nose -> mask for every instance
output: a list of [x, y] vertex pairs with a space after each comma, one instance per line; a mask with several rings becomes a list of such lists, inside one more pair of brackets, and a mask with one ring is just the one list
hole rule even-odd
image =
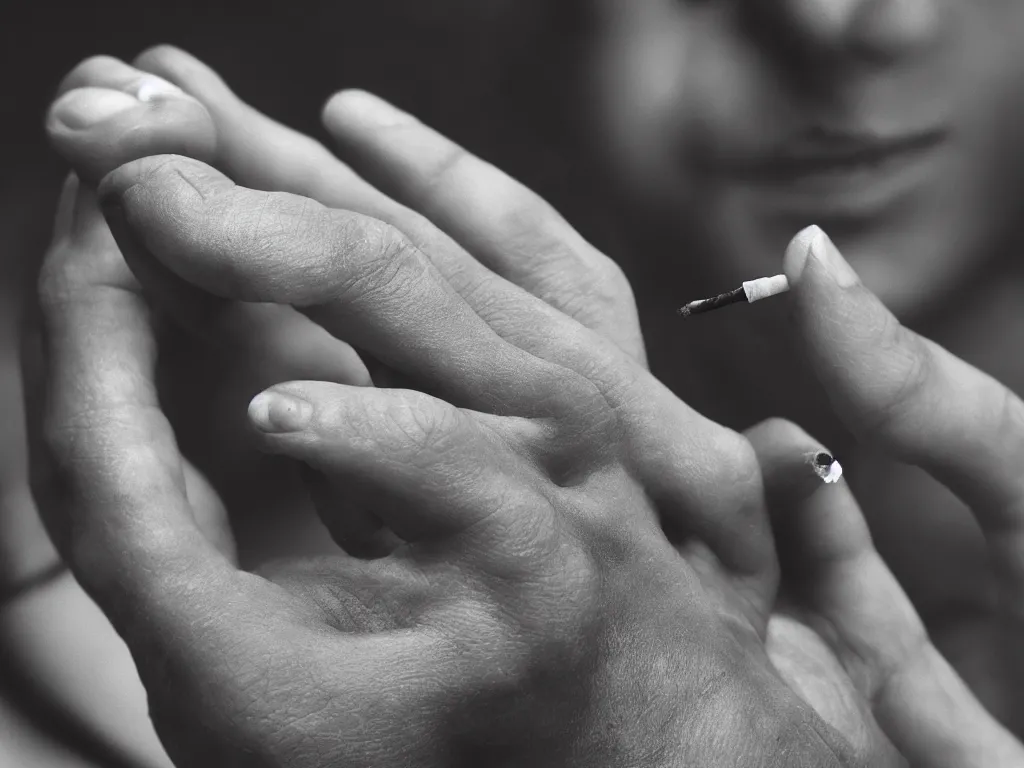
[[774, 6], [777, 21], [789, 28], [791, 36], [804, 46], [869, 61], [890, 62], [910, 55], [928, 44], [937, 35], [939, 23], [937, 4], [941, 0], [767, 0], [765, 6]]

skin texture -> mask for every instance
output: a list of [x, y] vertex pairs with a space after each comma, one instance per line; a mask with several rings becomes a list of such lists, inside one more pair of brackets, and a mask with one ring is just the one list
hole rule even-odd
[[[539, 200], [414, 121], [361, 93], [334, 100], [327, 120], [361, 141], [366, 165], [449, 234], [426, 237], [421, 217], [412, 233], [358, 212], [381, 200], [359, 188], [347, 209], [323, 207], [310, 197], [245, 189], [194, 159], [163, 156], [127, 164], [105, 177], [99, 189], [127, 271], [87, 189], [68, 185], [75, 209], [56, 237], [41, 278], [50, 382], [44, 430], [53, 473], [44, 505], [50, 526], [75, 572], [129, 644], [150, 693], [159, 730], [178, 761], [215, 758], [223, 763], [319, 765], [338, 760], [413, 758], [428, 766], [508, 756], [553, 764], [901, 764], [892, 741], [916, 764], [1013, 765], [1021, 748], [983, 712], [930, 646], [911, 607], [873, 551], [858, 510], [842, 485], [827, 503], [834, 519], [802, 510], [823, 497], [808, 467], [786, 462], [821, 446], [785, 422], [767, 423], [744, 438], [697, 416], [648, 375], [627, 314], [628, 292], [571, 319], [573, 293], [541, 279], [527, 293], [497, 276], [523, 267], [515, 248], [461, 250], [471, 242], [516, 245], [506, 222], [531, 222], [527, 231], [554, 232], [574, 288], [590, 273], [617, 275]], [[413, 383], [421, 392], [304, 380], [275, 386], [249, 406], [263, 448], [306, 462], [375, 514], [403, 541], [386, 557], [363, 562], [345, 557], [284, 565], [258, 576], [238, 572], [197, 527], [196, 494], [185, 492], [183, 460], [155, 399], [153, 331], [137, 279], [156, 300], [237, 317], [251, 301], [286, 303]], [[783, 562], [821, 589], [787, 596], [792, 610], [775, 612], [775, 557], [764, 508], [765, 494], [797, 555]], [[793, 243], [788, 265], [798, 296], [828, 295], [818, 256], [797, 275], [801, 258], [827, 247], [814, 233]], [[505, 192], [503, 216], [474, 211], [470, 195], [486, 183]], [[905, 696], [937, 681], [946, 695]]]

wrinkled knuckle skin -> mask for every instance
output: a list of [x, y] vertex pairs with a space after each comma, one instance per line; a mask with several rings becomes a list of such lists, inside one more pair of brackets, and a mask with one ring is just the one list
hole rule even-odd
[[422, 402], [403, 402], [391, 404], [387, 409], [386, 418], [389, 428], [386, 432], [394, 437], [396, 444], [392, 447], [401, 453], [408, 462], [415, 464], [431, 463], [458, 447], [459, 415], [457, 411], [424, 398]]
[[[397, 229], [387, 224], [365, 217], [346, 215], [334, 224], [332, 233], [331, 262], [326, 268], [337, 271], [330, 281], [330, 298], [343, 303], [368, 300], [379, 301], [398, 301], [424, 273], [425, 265], [415, 268], [423, 259], [416, 247]], [[339, 272], [335, 264], [342, 264], [346, 267]]]

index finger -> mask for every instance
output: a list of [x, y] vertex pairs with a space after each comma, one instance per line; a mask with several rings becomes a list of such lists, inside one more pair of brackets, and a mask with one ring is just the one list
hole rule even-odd
[[210, 167], [186, 158], [159, 156], [136, 161], [111, 172], [99, 186], [116, 234], [126, 251], [141, 247], [180, 277], [216, 295], [240, 300], [290, 304], [310, 315], [333, 335], [366, 350], [396, 369], [458, 399], [456, 403], [492, 413], [547, 417], [573, 408], [594, 386], [577, 373], [526, 351], [509, 342], [484, 321], [443, 276], [431, 260], [396, 229], [368, 216], [325, 207], [310, 199], [285, 193], [263, 193], [237, 186]]
[[795, 238], [786, 255], [786, 272], [794, 289], [796, 318], [812, 363], [841, 419], [857, 436], [880, 447], [897, 458], [923, 467], [970, 506], [986, 535], [994, 565], [1013, 598], [1017, 613], [1024, 617], [1024, 468], [1024, 403], [1004, 385], [904, 326], [862, 283], [825, 234], [814, 227]]

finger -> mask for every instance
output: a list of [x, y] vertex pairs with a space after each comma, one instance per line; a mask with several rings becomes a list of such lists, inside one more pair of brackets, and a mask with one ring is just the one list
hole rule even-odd
[[[774, 571], [770, 542], [766, 540], [759, 479], [736, 457], [746, 455], [746, 445], [740, 438], [683, 407], [667, 391], [650, 401], [635, 394], [635, 384], [609, 372], [623, 370], [617, 348], [603, 349], [596, 335], [585, 336], [577, 323], [496, 277], [423, 217], [362, 182], [351, 182], [351, 171], [336, 160], [322, 146], [274, 122], [242, 103], [212, 70], [180, 50], [163, 45], [140, 56], [135, 63], [171, 81], [205, 102], [218, 128], [218, 166], [237, 181], [253, 187], [296, 191], [330, 205], [367, 214], [396, 226], [423, 251], [464, 299], [504, 338], [523, 349], [594, 378], [616, 408], [626, 401], [648, 403], [643, 422], [665, 432], [664, 406], [674, 413], [671, 441], [643, 442], [652, 481], [677, 517], [685, 510], [688, 525], [715, 543], [722, 560], [758, 583], [757, 592], [773, 592], [761, 575]], [[693, 455], [709, 455], [709, 464], [699, 468], [707, 484], [689, 482], [679, 468], [693, 464]], [[253, 162], [253, 158], [275, 158], [267, 164]]]
[[233, 570], [198, 529], [188, 502], [185, 475], [171, 429], [160, 412], [153, 381], [154, 349], [146, 308], [132, 279], [119, 257], [90, 191], [80, 188], [68, 236], [51, 247], [42, 269], [40, 291], [49, 387], [43, 415], [47, 451], [54, 474], [49, 478], [52, 503], [46, 511], [60, 548], [82, 582], [122, 629], [132, 625], [132, 611], [154, 611], [158, 622], [171, 616], [186, 590], [215, 587]]
[[619, 266], [584, 240], [547, 202], [515, 180], [376, 96], [362, 91], [346, 91], [333, 96], [323, 111], [324, 125], [366, 178], [383, 191], [427, 217], [493, 271], [613, 341], [629, 354], [643, 363], [644, 350], [632, 291]]
[[199, 531], [189, 504], [187, 482], [173, 432], [161, 413], [153, 378], [156, 348], [146, 307], [108, 232], [91, 192], [81, 189], [67, 246], [49, 250], [39, 280], [49, 378], [44, 430], [54, 472], [50, 527], [78, 580], [127, 643], [147, 691], [150, 711], [176, 763], [195, 764], [195, 754], [203, 748], [210, 754], [211, 733], [232, 733], [250, 757], [256, 745], [266, 744], [266, 728], [249, 730], [234, 717], [239, 711], [254, 712], [265, 702], [264, 685], [276, 670], [264, 664], [259, 670], [258, 694], [227, 683], [239, 681], [230, 659], [265, 658], [267, 646], [295, 641], [297, 628], [325, 627], [322, 610], [256, 577], [238, 572]]
[[815, 368], [840, 417], [855, 434], [904, 461], [920, 465], [959, 496], [971, 508], [985, 532], [995, 569], [1005, 590], [1008, 610], [1024, 618], [1024, 473], [1024, 403], [1000, 383], [902, 325], [860, 281], [825, 234], [818, 229], [802, 232], [786, 252], [786, 271], [794, 288], [797, 325]]
[[[85, 180], [95, 183], [112, 168], [145, 155], [154, 144], [169, 152], [208, 159], [212, 156], [216, 137], [209, 114], [202, 104], [168, 81], [142, 72], [110, 57], [92, 57], [76, 67], [62, 82], [58, 97], [47, 113], [46, 128], [54, 148], [65, 157]], [[145, 131], [135, 130], [139, 124], [145, 124]]]
[[[794, 423], [781, 419], [769, 419], [747, 430], [745, 434], [753, 447], [763, 475], [764, 491], [772, 516], [772, 526], [778, 535], [777, 545], [785, 570], [800, 576], [797, 566], [815, 565], [814, 556], [824, 556], [831, 562], [854, 556], [871, 548], [870, 534], [860, 515], [850, 513], [849, 504], [855, 504], [844, 482], [826, 483], [818, 470], [818, 454], [833, 455]], [[798, 548], [791, 551], [784, 549], [793, 542], [794, 536], [808, 537], [807, 525], [815, 525], [815, 531], [825, 536], [817, 538], [812, 552]], [[795, 514], [807, 500], [822, 498], [822, 515], [828, 518], [811, 519]]]
[[238, 183], [255, 189], [290, 192], [307, 196], [334, 207], [348, 207], [369, 201], [384, 202], [386, 198], [339, 160], [319, 142], [269, 118], [239, 98], [215, 71], [183, 50], [167, 45], [161, 45], [145, 50], [133, 62], [138, 69], [158, 76], [179, 86], [206, 106], [216, 128], [217, 136], [216, 156], [211, 163]]
[[[573, 396], [593, 399], [593, 385], [562, 367], [537, 358], [502, 339], [461, 299], [428, 259], [396, 230], [367, 217], [324, 207], [303, 197], [279, 193], [263, 193], [238, 187], [208, 166], [179, 157], [154, 157], [124, 166], [106, 177], [99, 187], [110, 219], [124, 223], [114, 226], [115, 236], [129, 237], [180, 277], [216, 295], [247, 301], [287, 303], [302, 309], [336, 337], [345, 339], [395, 368], [455, 398], [459, 404], [487, 411], [543, 416], [571, 411]], [[126, 240], [124, 250], [137, 247]]]
[[[87, 59], [72, 70], [59, 87], [60, 96], [48, 112], [47, 129], [54, 146], [81, 172], [94, 182], [118, 166], [148, 155], [179, 152], [205, 161], [215, 160], [220, 151], [215, 123], [204, 106], [174, 84], [111, 57], [101, 56]], [[332, 338], [289, 308], [238, 304], [205, 294], [152, 261], [132, 260], [130, 265], [151, 298], [183, 327], [205, 342], [263, 361], [263, 374], [270, 380], [258, 382], [263, 386], [274, 381], [298, 377], [318, 378], [356, 384], [369, 384], [369, 376], [354, 350]], [[309, 355], [292, 354], [297, 346]], [[115, 107], [124, 107], [123, 111], [110, 112]]]
[[786, 587], [796, 598], [800, 613], [829, 643], [865, 699], [871, 703], [878, 722], [911, 764], [934, 766], [1011, 766], [1024, 759], [1024, 749], [981, 705], [931, 643], [914, 608], [875, 549], [862, 513], [844, 481], [829, 485], [822, 483], [805, 457], [823, 450], [820, 444], [790, 422], [770, 420], [747, 432], [761, 464]]
[[[498, 295], [492, 288], [497, 278], [434, 230], [426, 220], [393, 203], [382, 208], [379, 197], [367, 200], [358, 196], [344, 202], [401, 223], [402, 231], [418, 231], [432, 243], [429, 249], [432, 260], [501, 336], [542, 357], [550, 357], [586, 375], [616, 369], [606, 364], [619, 362], [588, 339], [581, 338], [578, 325], [554, 310], [523, 300], [528, 298], [506, 285]], [[334, 167], [315, 149], [303, 160], [302, 147], [309, 147], [279, 126], [254, 117], [232, 96], [227, 95], [218, 78], [185, 54], [162, 47], [159, 56], [144, 54], [140, 61], [206, 99], [209, 108], [226, 122], [218, 124], [218, 157], [230, 158], [225, 164], [236, 176], [248, 172], [249, 158], [288, 148], [289, 167], [310, 169], [307, 176], [284, 181], [300, 188]], [[722, 541], [723, 561], [736, 564], [749, 571], [760, 572], [767, 548], [758, 540], [757, 527], [748, 523], [757, 504], [745, 499], [737, 503], [733, 489], [731, 462], [723, 460], [715, 470], [726, 475], [713, 496], [713, 503], [691, 484], [675, 483], [665, 492], [673, 498], [673, 507], [688, 509], [692, 519], [700, 519], [708, 525], [698, 526], [705, 538]], [[717, 430], [692, 414], [679, 425], [679, 435], [694, 434], [699, 445], [718, 442], [701, 425]], [[340, 195], [350, 193], [342, 182], [346, 176], [337, 176], [334, 183], [315, 188], [327, 200], [325, 189], [341, 189]], [[605, 391], [625, 390], [619, 377], [607, 377], [597, 385]], [[203, 328], [217, 327], [198, 312]], [[248, 137], [259, 144], [236, 142], [237, 136]], [[237, 129], [237, 125], [258, 126], [247, 131]], [[677, 458], [682, 449], [662, 455]], [[739, 486], [745, 492], [751, 484], [743, 481]], [[221, 128], [232, 125], [228, 117], [235, 121], [232, 131]], [[675, 464], [672, 475], [679, 475]]]
[[[170, 46], [159, 46], [142, 53], [136, 60], [137, 66], [172, 81], [205, 103], [218, 129], [217, 155], [211, 163], [237, 183], [255, 189], [293, 192], [313, 199], [327, 206], [349, 210], [379, 219], [398, 229], [427, 256], [458, 293], [501, 335], [519, 346], [543, 357], [550, 352], [552, 341], [572, 332], [575, 324], [560, 311], [540, 301], [527, 300], [531, 285], [526, 268], [509, 274], [512, 284], [498, 277], [426, 217], [392, 199], [357, 175], [321, 144], [268, 118], [239, 99], [213, 70], [185, 52]], [[581, 371], [591, 360], [568, 361]], [[589, 278], [585, 281], [606, 285], [609, 280]], [[575, 286], [575, 296], [584, 295], [584, 285]], [[566, 293], [563, 304], [568, 307], [571, 299]], [[548, 329], [546, 333], [537, 333], [538, 328]]]
[[503, 439], [483, 429], [475, 417], [444, 402], [415, 391], [349, 387], [321, 382], [288, 382], [262, 392], [250, 403], [249, 416], [265, 449], [300, 460], [351, 489], [361, 489], [361, 498], [378, 501], [374, 506], [384, 523], [406, 541], [453, 536], [488, 521], [489, 528], [505, 535], [522, 527], [531, 530], [551, 512], [543, 497], [524, 489], [522, 472]]

